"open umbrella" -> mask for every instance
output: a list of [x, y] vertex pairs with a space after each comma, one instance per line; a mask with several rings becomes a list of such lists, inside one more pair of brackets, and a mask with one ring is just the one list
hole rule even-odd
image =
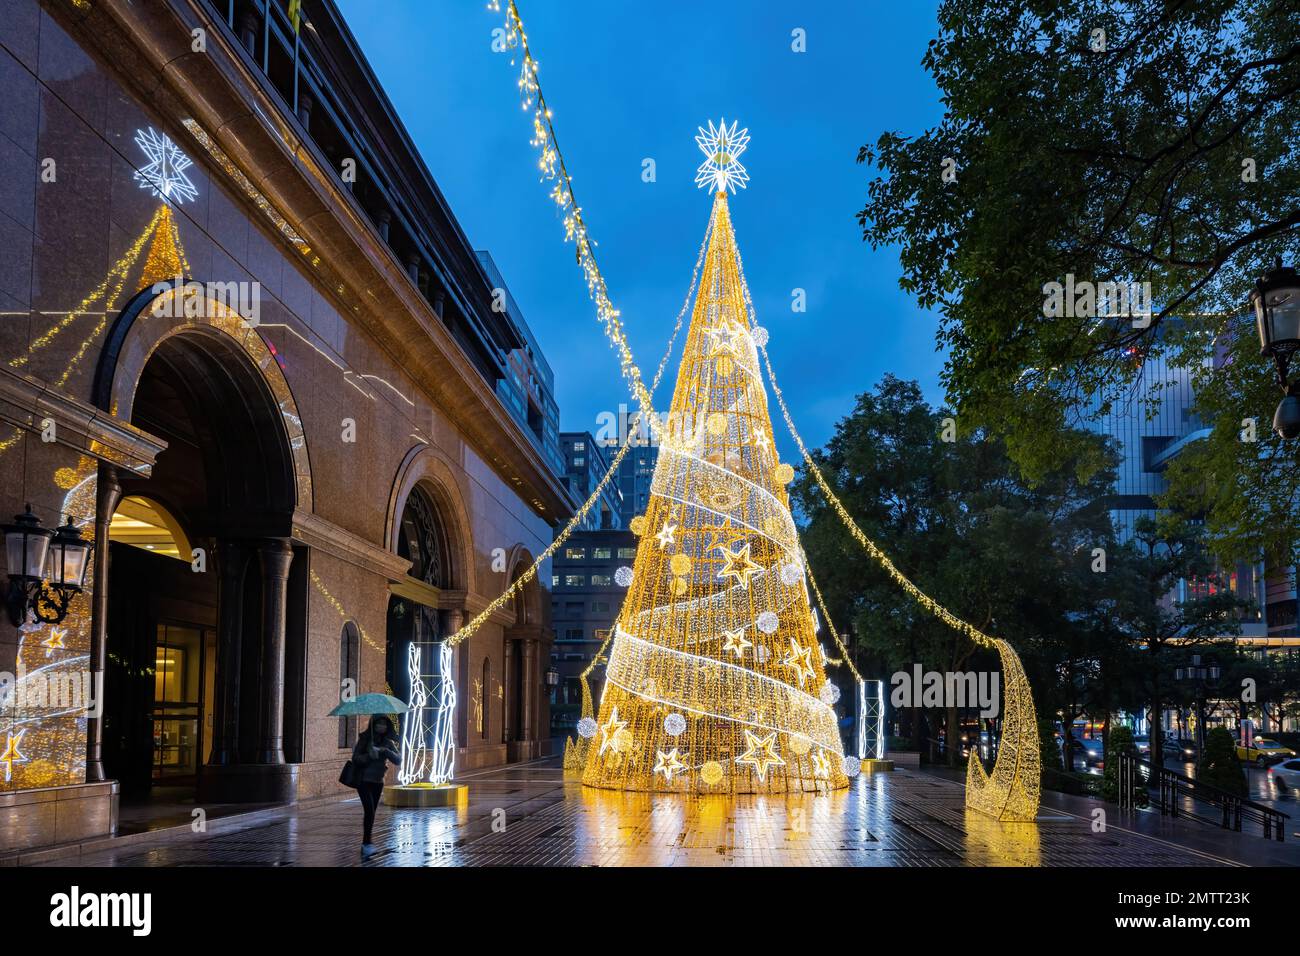
[[328, 716], [342, 716], [392, 714], [404, 714], [410, 709], [407, 704], [392, 696], [380, 693], [366, 693], [339, 704], [329, 712]]

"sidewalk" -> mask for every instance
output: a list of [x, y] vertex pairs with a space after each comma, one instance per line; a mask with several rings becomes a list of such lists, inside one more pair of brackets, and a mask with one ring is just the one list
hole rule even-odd
[[[1121, 811], [1117, 806], [1098, 799], [1043, 790], [1039, 819], [1053, 813], [1067, 814], [1092, 824], [1094, 811], [1099, 808], [1105, 811], [1108, 830], [1126, 832], [1246, 866], [1300, 866], [1300, 823], [1294, 817], [1288, 823], [1285, 842], [1264, 838], [1261, 829], [1244, 825], [1240, 833], [1184, 817], [1176, 818], [1162, 817], [1157, 810]], [[956, 782], [964, 782], [966, 772], [944, 767], [925, 766], [922, 773]]]

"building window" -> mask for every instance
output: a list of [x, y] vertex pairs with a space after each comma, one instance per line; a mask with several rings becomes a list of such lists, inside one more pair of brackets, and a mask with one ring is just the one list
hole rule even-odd
[[565, 575], [564, 582], [566, 586], [573, 587], [580, 587], [584, 586], [586, 582], [585, 575], [575, 574], [568, 574], [570, 575]]
[[560, 584], [560, 576], [553, 573], [552, 578], [552, 587], [553, 589], [557, 588]]
[[575, 441], [573, 444], [573, 451], [585, 451], [585, 441]]
[[586, 549], [581, 547], [570, 547], [565, 549], [565, 558], [568, 560], [584, 560], [586, 556]]
[[636, 555], [636, 547], [620, 547], [618, 550], [618, 557], [620, 560], [627, 559], [634, 559]]
[[582, 640], [584, 636], [584, 632], [582, 628], [568, 628], [565, 632], [565, 640]]
[[608, 613], [610, 609], [609, 601], [591, 601], [591, 611], [594, 613]]
[[611, 549], [607, 547], [598, 547], [593, 549], [593, 559], [602, 560], [607, 560], [611, 558]]
[[607, 574], [591, 574], [591, 582], [592, 586], [610, 586], [612, 582], [611, 576]]
[[585, 457], [575, 457], [573, 460], [574, 467], [581, 467], [585, 465]]
[[[344, 624], [340, 637], [340, 698], [348, 694], [355, 696], [359, 689], [359, 650], [360, 642], [359, 631], [354, 622], [349, 621]], [[358, 716], [353, 716], [339, 717], [338, 736], [338, 745], [340, 749], [351, 748], [358, 736]]]

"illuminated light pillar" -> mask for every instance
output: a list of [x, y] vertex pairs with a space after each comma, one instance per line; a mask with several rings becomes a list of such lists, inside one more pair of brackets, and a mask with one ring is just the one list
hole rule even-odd
[[284, 539], [269, 539], [258, 548], [262, 573], [263, 619], [261, 679], [263, 695], [261, 714], [261, 745], [259, 763], [273, 765], [285, 764], [283, 748], [285, 645], [287, 602], [287, 582], [293, 555], [289, 542]]
[[107, 779], [102, 762], [103, 710], [102, 690], [104, 685], [103, 676], [106, 662], [109, 572], [110, 530], [112, 517], [122, 497], [122, 488], [118, 479], [116, 468], [101, 461], [98, 470], [94, 551], [95, 574], [92, 601], [92, 633], [90, 651], [90, 671], [96, 706], [87, 719], [87, 749], [86, 782], [101, 782]]
[[249, 550], [244, 543], [229, 539], [220, 539], [216, 553], [219, 577], [218, 618], [218, 656], [213, 707], [213, 741], [208, 765], [227, 766], [239, 763], [239, 732], [241, 647], [243, 624], [243, 585]]
[[858, 679], [858, 710], [857, 749], [860, 760], [878, 760], [885, 758], [885, 708], [883, 692], [883, 682], [878, 680], [864, 680]]

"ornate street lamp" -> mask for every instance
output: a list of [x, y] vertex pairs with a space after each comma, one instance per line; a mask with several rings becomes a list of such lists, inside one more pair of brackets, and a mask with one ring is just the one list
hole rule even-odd
[[83, 589], [89, 546], [70, 519], [56, 531], [43, 528], [28, 504], [24, 513], [16, 516], [13, 524], [3, 525], [9, 580], [7, 603], [10, 619], [15, 627], [23, 627], [32, 622], [40, 624], [57, 624], [65, 618], [74, 595]]
[[1204, 751], [1204, 723], [1203, 714], [1205, 707], [1206, 690], [1215, 690], [1221, 675], [1221, 667], [1212, 655], [1203, 664], [1201, 655], [1193, 654], [1190, 666], [1179, 666], [1175, 668], [1175, 682], [1192, 685], [1195, 697], [1194, 706], [1196, 710], [1196, 745], [1198, 758]]
[[1294, 268], [1283, 266], [1279, 256], [1273, 269], [1258, 280], [1249, 297], [1255, 312], [1262, 354], [1274, 358], [1279, 383], [1285, 395], [1275, 411], [1273, 428], [1282, 438], [1289, 439], [1300, 436], [1300, 383], [1287, 385], [1288, 364], [1300, 345], [1300, 277]]

